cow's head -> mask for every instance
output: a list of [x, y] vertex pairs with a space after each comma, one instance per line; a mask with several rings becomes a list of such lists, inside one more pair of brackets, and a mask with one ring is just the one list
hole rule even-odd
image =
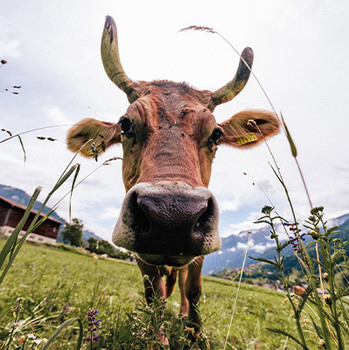
[[73, 151], [79, 151], [87, 157], [94, 155], [90, 144], [80, 149], [89, 139], [93, 139], [95, 146], [100, 152], [114, 144], [121, 143], [123, 147], [123, 180], [127, 193], [123, 203], [121, 213], [114, 230], [113, 239], [115, 244], [137, 253], [140, 258], [149, 264], [158, 265], [183, 266], [187, 264], [197, 256], [208, 254], [219, 249], [221, 244], [218, 232], [218, 207], [213, 194], [207, 189], [210, 178], [212, 164], [218, 145], [228, 145], [240, 148], [252, 147], [262, 140], [279, 132], [279, 121], [273, 113], [263, 111], [249, 110], [238, 113], [219, 125], [212, 113], [216, 106], [230, 100], [240, 92], [247, 82], [250, 72], [244, 62], [252, 67], [253, 53], [249, 47], [244, 50], [234, 79], [215, 92], [195, 89], [184, 83], [175, 83], [168, 81], [155, 81], [151, 82], [133, 81], [126, 75], [122, 67], [119, 56], [116, 27], [112, 17], [107, 17], [103, 33], [101, 50], [104, 67], [110, 79], [122, 90], [126, 93], [130, 104], [126, 112], [117, 123], [103, 122], [92, 119], [83, 120], [71, 129], [68, 135], [68, 147]]

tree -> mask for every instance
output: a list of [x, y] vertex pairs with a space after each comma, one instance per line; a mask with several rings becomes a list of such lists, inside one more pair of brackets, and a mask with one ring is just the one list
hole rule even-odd
[[97, 244], [98, 240], [92, 237], [90, 237], [89, 239], [88, 237], [87, 243], [88, 241], [88, 245], [87, 250], [88, 250], [92, 253], [97, 253]]
[[132, 261], [133, 259], [132, 253], [126, 251], [126, 252], [120, 250], [116, 248], [111, 244], [107, 241], [103, 240], [98, 240], [92, 237], [90, 237], [87, 242], [88, 242], [88, 248], [87, 248], [91, 253], [95, 253], [101, 255], [106, 253], [109, 257], [116, 258], [124, 260], [128, 260]]
[[83, 236], [83, 225], [82, 221], [76, 218], [72, 218], [72, 223], [65, 223], [65, 227], [63, 231], [62, 230], [62, 235], [63, 243], [68, 244], [79, 247], [83, 245], [82, 234]]
[[92, 237], [88, 239], [88, 248], [87, 248], [90, 252], [98, 254], [106, 254], [111, 257], [115, 257], [116, 250], [108, 241], [104, 240], [97, 240]]

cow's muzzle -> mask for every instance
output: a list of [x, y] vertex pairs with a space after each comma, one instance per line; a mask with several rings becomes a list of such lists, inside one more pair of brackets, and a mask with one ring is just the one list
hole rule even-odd
[[219, 249], [221, 244], [218, 232], [218, 209], [216, 201], [212, 193], [206, 187], [193, 187], [180, 182], [163, 181], [154, 184], [148, 183], [141, 183], [134, 186], [127, 194], [124, 200], [121, 212], [113, 233], [113, 240], [115, 244], [137, 253], [140, 258], [150, 264], [159, 265], [182, 266], [187, 264], [197, 256], [208, 254]]

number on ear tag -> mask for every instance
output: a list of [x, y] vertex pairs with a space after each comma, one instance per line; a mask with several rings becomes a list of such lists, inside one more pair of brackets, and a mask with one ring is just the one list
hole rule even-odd
[[255, 133], [251, 132], [246, 134], [248, 135], [245, 137], [243, 137], [237, 138], [237, 142], [239, 146], [252, 142], [257, 141], [257, 137], [256, 137]]

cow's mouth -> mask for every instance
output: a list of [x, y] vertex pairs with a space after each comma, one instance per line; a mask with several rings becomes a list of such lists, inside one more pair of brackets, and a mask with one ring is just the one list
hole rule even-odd
[[175, 267], [182, 267], [187, 265], [192, 262], [195, 258], [195, 256], [169, 256], [159, 255], [145, 254], [141, 254], [137, 253], [137, 256], [143, 261], [148, 264], [157, 266], [161, 266], [165, 265]]

